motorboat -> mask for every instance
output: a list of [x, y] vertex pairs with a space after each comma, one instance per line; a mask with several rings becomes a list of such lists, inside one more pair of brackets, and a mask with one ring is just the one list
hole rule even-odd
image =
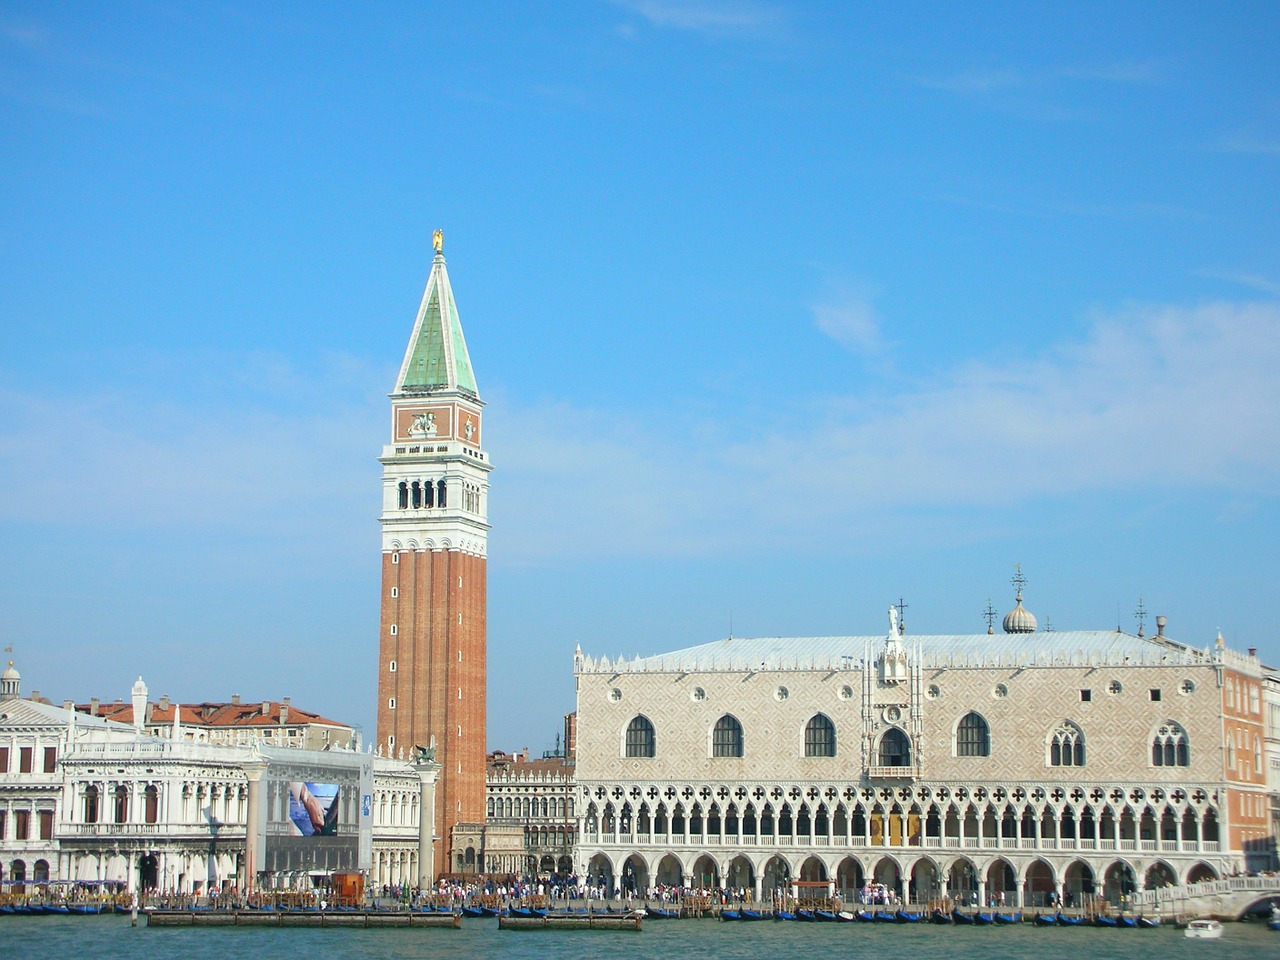
[[1189, 938], [1206, 939], [1217, 939], [1222, 937], [1224, 930], [1223, 925], [1217, 920], [1206, 918], [1191, 920], [1184, 932], [1185, 936]]

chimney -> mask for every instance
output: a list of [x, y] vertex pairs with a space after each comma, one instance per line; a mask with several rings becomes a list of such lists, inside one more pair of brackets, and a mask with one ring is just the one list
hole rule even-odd
[[234, 705], [240, 705], [240, 695], [237, 693], [231, 696], [231, 703]]
[[74, 701], [70, 700], [64, 700], [61, 707], [65, 710], [74, 711], [75, 707]]
[[1248, 654], [1250, 658], [1256, 658], [1257, 652], [1257, 647], [1248, 647]]
[[155, 708], [155, 704], [148, 702], [145, 711], [146, 724], [149, 725], [152, 723]]
[[90, 703], [89, 716], [98, 716], [99, 712], [100, 700], [96, 697], [92, 697]]
[[1158, 637], [1163, 637], [1166, 624], [1168, 619], [1164, 616], [1156, 616], [1157, 634]]
[[271, 700], [266, 700], [262, 702], [261, 714], [264, 716], [269, 716], [271, 711]]
[[159, 709], [167, 711], [170, 705], [170, 700], [168, 694], [161, 696], [159, 703]]
[[289, 712], [289, 698], [286, 697], [283, 701], [280, 708], [280, 717], [279, 722], [282, 726], [288, 724]]
[[41, 700], [40, 691], [38, 690], [32, 690], [30, 700], [34, 702], [38, 702]]
[[291, 697], [287, 696], [283, 698], [282, 703], [286, 706], [291, 705]]

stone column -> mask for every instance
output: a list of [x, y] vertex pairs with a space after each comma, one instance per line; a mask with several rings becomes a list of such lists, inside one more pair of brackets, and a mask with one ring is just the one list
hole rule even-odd
[[434, 884], [432, 873], [435, 860], [434, 855], [435, 798], [436, 786], [441, 768], [429, 751], [421, 754], [413, 763], [420, 779], [419, 808], [418, 854], [417, 858], [418, 868], [417, 885], [424, 890], [430, 889]]
[[259, 861], [259, 848], [265, 848], [265, 826], [261, 799], [262, 777], [269, 765], [263, 760], [249, 760], [242, 765], [248, 783], [246, 816], [245, 853], [243, 861], [244, 876], [239, 888], [246, 894], [252, 893], [256, 885], [257, 874], [261, 868]]

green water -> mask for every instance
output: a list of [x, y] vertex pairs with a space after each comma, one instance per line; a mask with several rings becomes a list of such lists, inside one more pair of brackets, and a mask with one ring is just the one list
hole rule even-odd
[[935, 960], [1107, 960], [1200, 960], [1219, 955], [1223, 958], [1280, 958], [1280, 934], [1268, 931], [1264, 923], [1229, 924], [1221, 941], [1188, 940], [1174, 927], [1155, 930], [1078, 928], [993, 927], [775, 922], [729, 923], [711, 920], [647, 921], [642, 931], [498, 931], [496, 920], [464, 920], [462, 928], [360, 929], [164, 928], [130, 927], [128, 917], [1, 917], [0, 956], [16, 958], [65, 958], [75, 960], [125, 960], [134, 957], [168, 960], [247, 960], [258, 957], [300, 957], [310, 960], [516, 960], [529, 957], [562, 960], [705, 960], [791, 960], [795, 958], [881, 958]]

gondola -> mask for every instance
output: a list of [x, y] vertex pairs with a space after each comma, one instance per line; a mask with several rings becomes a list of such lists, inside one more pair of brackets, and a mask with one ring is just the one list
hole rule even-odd
[[973, 925], [975, 922], [973, 915], [963, 913], [957, 908], [953, 908], [951, 915], [955, 924], [962, 925]]
[[821, 922], [835, 922], [837, 918], [834, 912], [819, 909], [814, 911], [814, 915], [817, 920]]
[[875, 917], [871, 912], [864, 910], [855, 912], [855, 919], [860, 922], [874, 922]]
[[1045, 927], [1058, 925], [1060, 918], [1056, 915], [1051, 914], [1047, 915], [1037, 914], [1033, 919], [1033, 923], [1037, 926]]
[[1117, 926], [1123, 928], [1135, 928], [1138, 926], [1135, 918], [1127, 916], [1122, 916], [1117, 919]]
[[931, 923], [938, 924], [953, 924], [953, 919], [951, 915], [939, 909], [934, 909], [931, 913], [929, 918]]
[[482, 918], [487, 916], [482, 908], [464, 905], [462, 908], [462, 916], [468, 918]]
[[546, 916], [546, 911], [533, 908], [511, 907], [508, 912], [508, 915], [513, 918], [528, 919], [542, 918]]
[[1010, 914], [996, 912], [993, 916], [994, 922], [999, 925], [1010, 925], [1021, 921], [1022, 917], [1021, 912]]
[[900, 909], [895, 911], [894, 918], [897, 923], [919, 923], [922, 919], [924, 915], [917, 913], [910, 913]]
[[977, 925], [988, 925], [992, 924], [993, 920], [992, 914], [987, 912], [978, 911], [973, 915], [974, 923]]
[[812, 922], [816, 920], [816, 917], [813, 911], [808, 909], [799, 909], [795, 911], [795, 919], [804, 922]]
[[1058, 925], [1067, 926], [1076, 926], [1085, 925], [1086, 921], [1084, 917], [1072, 917], [1058, 913], [1057, 918]]
[[897, 923], [897, 918], [893, 912], [878, 912], [873, 915], [873, 921], [880, 922]]
[[755, 910], [745, 909], [740, 910], [741, 918], [746, 921], [759, 921], [768, 919], [768, 915]]
[[1099, 927], [1109, 927], [1114, 928], [1119, 926], [1115, 918], [1101, 916], [1095, 916], [1093, 919], [1093, 925]]
[[1158, 928], [1161, 924], [1160, 918], [1149, 918], [1139, 916], [1136, 921], [1137, 928], [1148, 929]]
[[858, 918], [855, 913], [848, 911], [841, 911], [836, 914], [836, 919], [840, 922], [846, 922], [850, 923], [857, 922]]
[[720, 919], [723, 921], [739, 921], [741, 918], [738, 911], [725, 909], [720, 911]]
[[675, 919], [679, 917], [678, 912], [662, 908], [653, 907], [646, 905], [644, 908], [646, 918], [651, 919]]

